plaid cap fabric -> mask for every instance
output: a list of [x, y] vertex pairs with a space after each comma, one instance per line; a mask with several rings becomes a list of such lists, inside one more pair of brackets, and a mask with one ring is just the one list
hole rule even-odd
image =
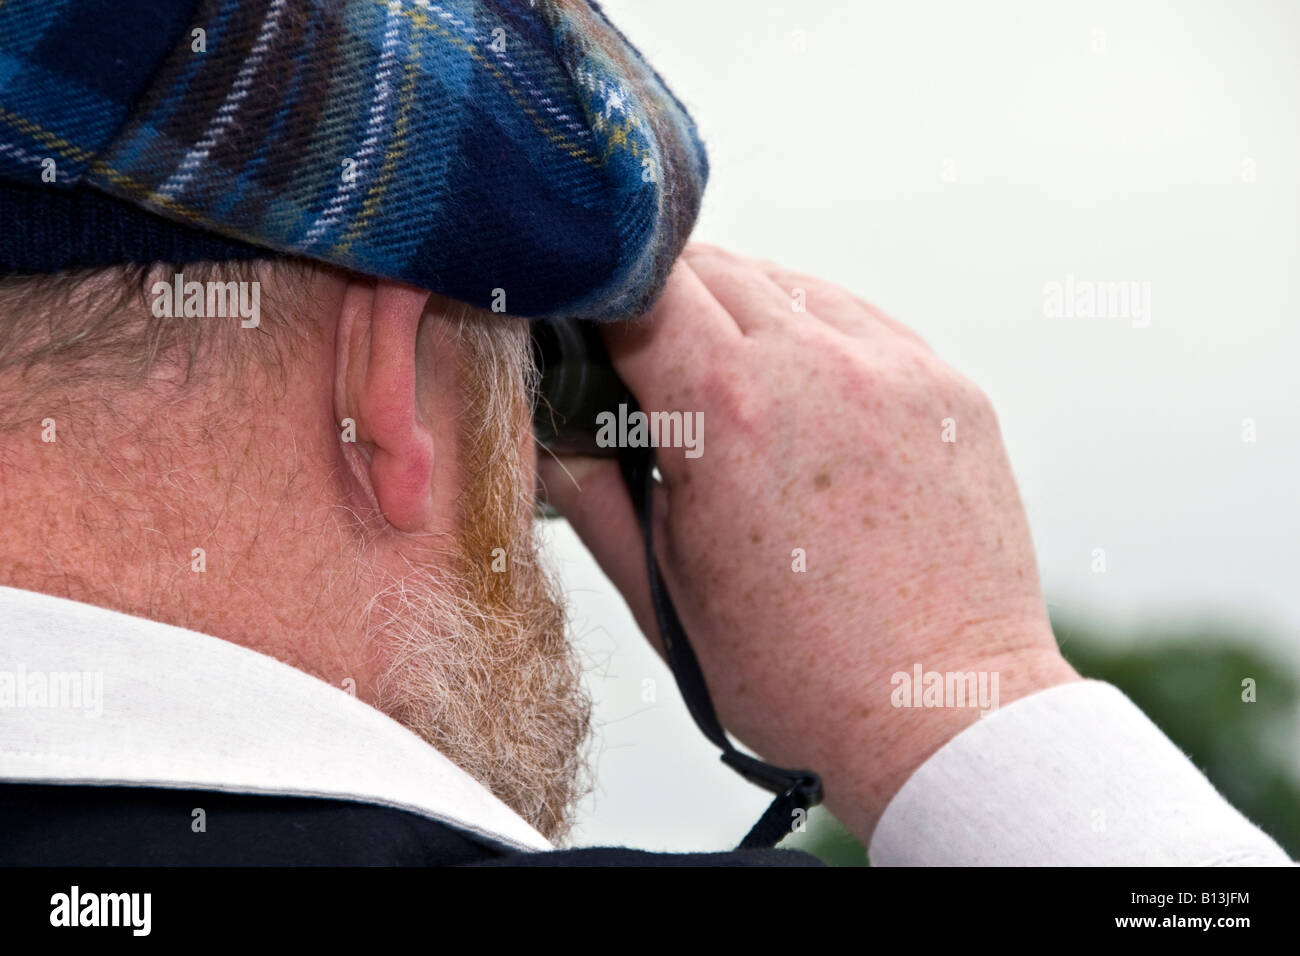
[[[706, 155], [690, 116], [643, 58], [588, 0], [9, 0], [0, 3], [0, 178], [21, 188], [23, 215], [35, 216], [41, 194], [93, 194], [159, 215], [240, 258], [261, 250], [306, 256], [518, 315], [616, 319], [644, 311], [657, 295], [696, 218], [707, 174]], [[38, 236], [74, 244], [63, 224], [30, 229], [25, 248]], [[94, 201], [64, 197], [57, 216], [67, 218]]]

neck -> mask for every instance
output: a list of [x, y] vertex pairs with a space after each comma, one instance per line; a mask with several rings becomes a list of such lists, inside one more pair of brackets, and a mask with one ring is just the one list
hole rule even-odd
[[0, 433], [0, 504], [7, 519], [0, 529], [0, 584], [60, 596], [195, 630], [266, 653], [339, 687], [350, 677], [361, 699], [372, 700], [376, 665], [364, 652], [361, 621], [366, 582], [357, 581], [359, 538], [350, 525], [336, 469], [337, 437], [329, 432], [329, 392], [287, 372], [288, 400], [280, 399], [275, 414], [264, 414], [252, 388], [229, 401], [200, 400], [192, 388], [150, 386], [151, 400], [141, 403], [138, 392], [115, 403], [50, 401], [54, 441], [43, 441], [41, 423], [23, 424]]

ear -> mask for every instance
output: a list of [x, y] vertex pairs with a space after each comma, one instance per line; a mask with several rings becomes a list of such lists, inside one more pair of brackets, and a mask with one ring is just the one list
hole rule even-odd
[[336, 347], [335, 411], [339, 421], [351, 417], [356, 423], [356, 442], [350, 463], [390, 525], [403, 532], [429, 531], [433, 520], [434, 434], [423, 418], [417, 388], [417, 336], [430, 293], [394, 282], [357, 277], [348, 281], [341, 304]]

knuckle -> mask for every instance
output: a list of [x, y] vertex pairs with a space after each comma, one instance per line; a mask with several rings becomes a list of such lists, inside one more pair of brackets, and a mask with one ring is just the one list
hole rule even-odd
[[947, 380], [948, 393], [954, 405], [965, 410], [969, 414], [980, 420], [996, 420], [991, 398], [978, 384], [966, 376], [952, 369], [948, 369]]
[[736, 369], [717, 364], [707, 380], [705, 386], [709, 411], [719, 419], [719, 424], [742, 433], [752, 433], [760, 427], [764, 416], [762, 389]]
[[971, 406], [978, 409], [992, 411], [992, 402], [986, 391], [971, 379], [959, 373], [954, 373], [956, 380], [956, 387], [960, 396]]
[[937, 401], [948, 408], [983, 418], [992, 412], [992, 403], [985, 391], [971, 379], [928, 352], [916, 351], [911, 358], [911, 366], [916, 372], [910, 378], [910, 385], [907, 390], [915, 393], [917, 398], [928, 404]]

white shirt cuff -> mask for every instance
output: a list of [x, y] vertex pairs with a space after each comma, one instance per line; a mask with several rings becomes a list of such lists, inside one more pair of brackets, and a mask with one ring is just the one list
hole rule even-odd
[[888, 805], [870, 841], [872, 865], [1091, 865], [1106, 866], [1287, 865], [1290, 861], [1279, 846], [1222, 798], [1182, 752], [1119, 689], [1099, 681], [1078, 681], [1043, 690], [995, 711], [963, 731], [920, 766]]

